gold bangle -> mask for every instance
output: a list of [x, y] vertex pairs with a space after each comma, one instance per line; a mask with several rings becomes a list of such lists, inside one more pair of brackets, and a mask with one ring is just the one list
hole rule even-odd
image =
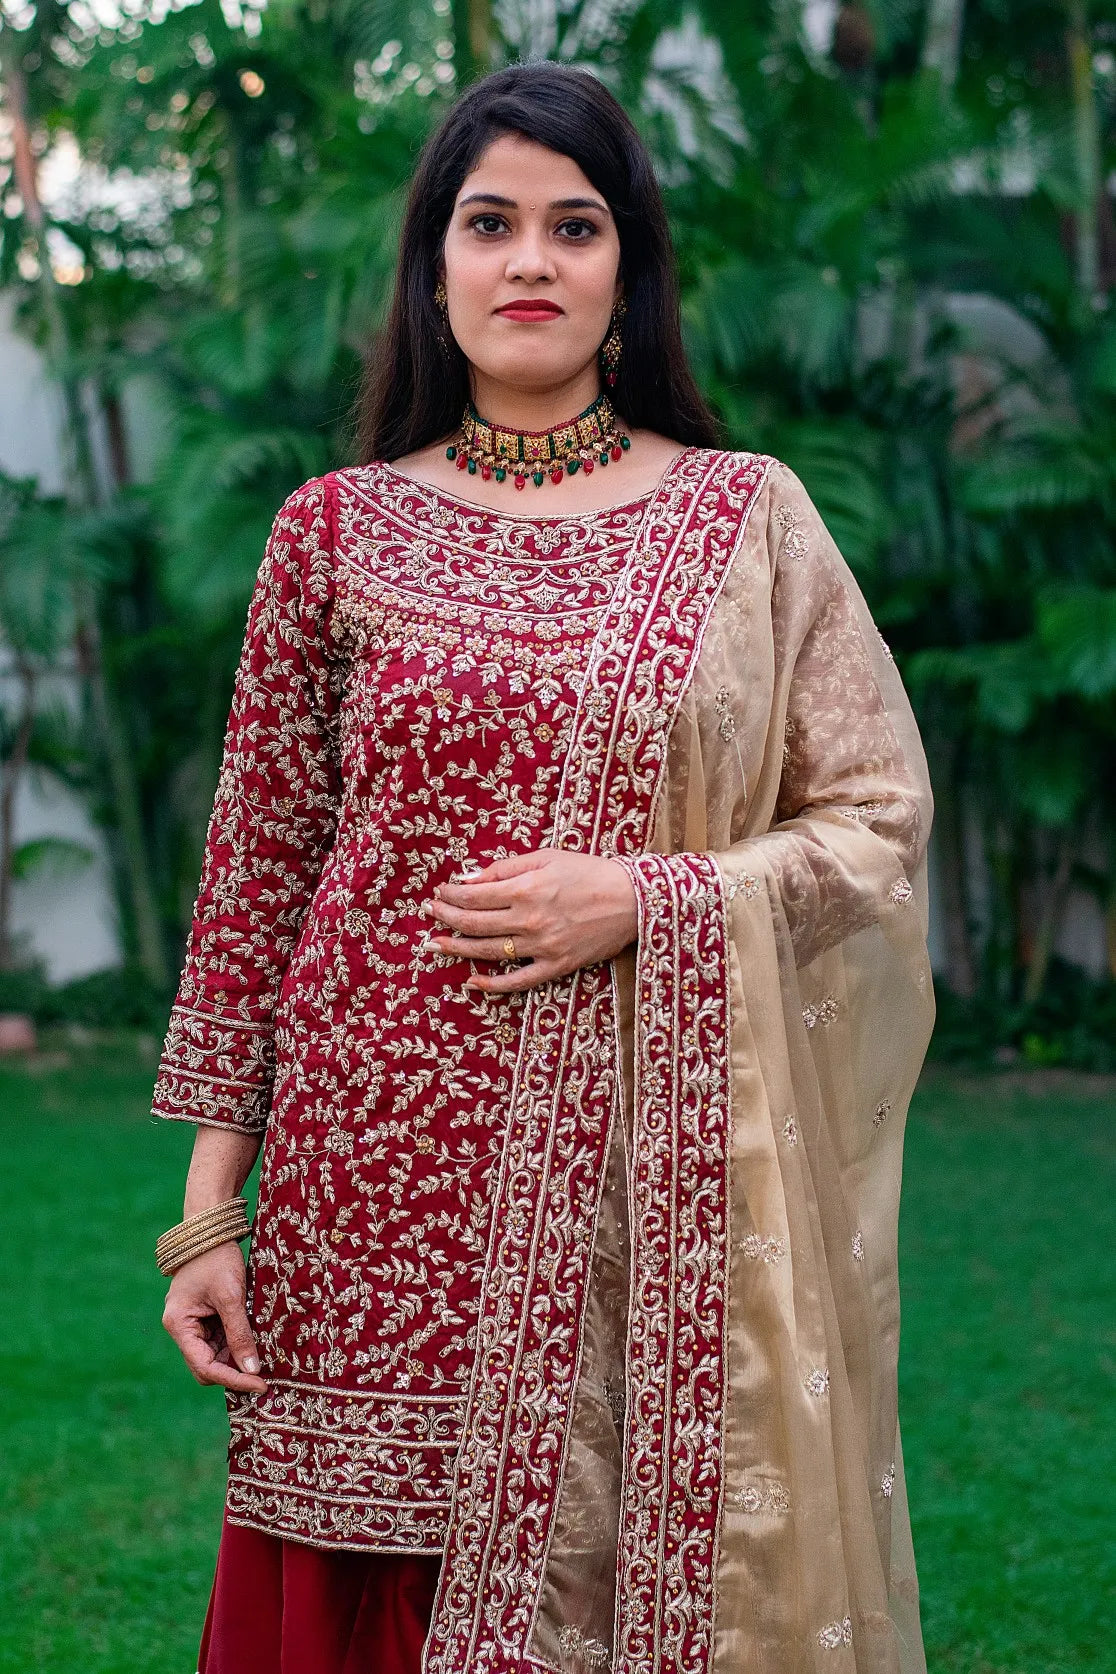
[[163, 1274], [168, 1277], [188, 1261], [225, 1242], [239, 1242], [250, 1234], [246, 1202], [242, 1196], [219, 1204], [186, 1219], [162, 1234], [157, 1241], [155, 1251], [156, 1263]]

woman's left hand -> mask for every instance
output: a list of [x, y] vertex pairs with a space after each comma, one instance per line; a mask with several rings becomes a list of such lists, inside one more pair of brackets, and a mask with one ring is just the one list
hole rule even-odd
[[531, 962], [499, 974], [473, 974], [464, 985], [494, 994], [525, 990], [585, 966], [612, 958], [637, 937], [635, 889], [624, 867], [609, 859], [547, 848], [497, 861], [472, 874], [436, 888], [429, 910], [442, 928], [430, 931], [428, 945], [453, 958], [496, 962], [525, 959]]

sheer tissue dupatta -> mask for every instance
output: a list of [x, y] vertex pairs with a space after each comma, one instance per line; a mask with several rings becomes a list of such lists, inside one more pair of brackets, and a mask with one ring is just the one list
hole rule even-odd
[[904, 1120], [934, 1015], [926, 935], [925, 847], [932, 808], [923, 754], [905, 693], [855, 583], [797, 478], [767, 458], [690, 452], [661, 498], [594, 648], [560, 794], [554, 843], [619, 859], [636, 884], [640, 936], [626, 956], [534, 991], [526, 1010], [486, 1272], [478, 1345], [439, 1595], [423, 1664], [428, 1674], [561, 1670], [631, 1674], [914, 1674], [925, 1669], [897, 1414], [898, 1294], [896, 1242]]

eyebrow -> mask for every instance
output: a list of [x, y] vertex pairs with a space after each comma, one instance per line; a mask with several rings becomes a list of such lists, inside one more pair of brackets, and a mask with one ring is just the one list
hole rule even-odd
[[[552, 209], [594, 209], [607, 212], [607, 205], [600, 200], [583, 197], [573, 197], [554, 201], [548, 206]], [[481, 202], [509, 208], [519, 207], [515, 200], [494, 193], [476, 192], [460, 200], [458, 207], [464, 207], [468, 205]]]

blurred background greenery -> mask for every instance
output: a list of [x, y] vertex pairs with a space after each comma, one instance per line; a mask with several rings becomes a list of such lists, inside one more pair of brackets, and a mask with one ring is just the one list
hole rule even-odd
[[[150, 1239], [177, 1215], [186, 1136], [145, 1126], [152, 1066], [188, 924], [248, 594], [274, 511], [293, 486], [352, 457], [348, 411], [388, 293], [402, 195], [419, 145], [457, 90], [487, 66], [525, 55], [587, 63], [618, 92], [654, 149], [678, 241], [688, 347], [732, 446], [774, 452], [799, 471], [857, 573], [914, 696], [938, 795], [932, 858], [940, 1056], [1009, 1074], [967, 1081], [956, 1067], [931, 1074], [911, 1113], [903, 1228], [906, 1453], [931, 1669], [958, 1674], [1075, 1674], [1116, 1668], [1111, 1511], [1111, 1291], [1115, 1081], [1069, 1071], [1116, 1071], [1116, 172], [1116, 0], [138, 0], [0, 0], [0, 300], [37, 354], [62, 424], [62, 485], [0, 473], [0, 1011], [34, 1018], [43, 1050], [0, 1065], [0, 1122], [9, 1198], [0, 1261], [27, 1276], [0, 1323], [6, 1536], [0, 1542], [0, 1670], [156, 1674], [191, 1668], [220, 1514], [222, 1414], [189, 1384], [162, 1335]], [[16, 923], [19, 889], [84, 863], [81, 842], [20, 827], [21, 797], [53, 785], [79, 801], [108, 858], [118, 963], [53, 982]]]
[[[188, 921], [247, 595], [274, 510], [294, 485], [350, 458], [349, 406], [389, 290], [401, 197], [419, 145], [457, 89], [485, 67], [517, 56], [552, 55], [591, 65], [625, 101], [654, 149], [677, 235], [689, 350], [732, 445], [777, 453], [802, 475], [860, 579], [913, 693], [931, 758], [938, 803], [933, 848], [941, 1054], [1116, 1068], [1116, 323], [1110, 303], [1115, 272], [1116, 0], [460, 0], [3, 1], [0, 62], [6, 120], [0, 278], [62, 399], [68, 455], [64, 494], [45, 496], [33, 480], [0, 479], [0, 632], [13, 654], [0, 717], [0, 1008], [51, 1018], [161, 1020]], [[61, 840], [17, 841], [11, 811], [26, 773], [53, 776], [79, 794], [108, 842], [123, 967], [58, 990], [29, 962], [11, 928], [12, 881], [67, 860]], [[86, 188], [43, 197], [39, 178], [64, 146], [81, 158]], [[1092, 910], [1091, 956], [1062, 958], [1067, 907]], [[60, 658], [75, 659], [81, 704], [59, 707], [47, 677]]]

